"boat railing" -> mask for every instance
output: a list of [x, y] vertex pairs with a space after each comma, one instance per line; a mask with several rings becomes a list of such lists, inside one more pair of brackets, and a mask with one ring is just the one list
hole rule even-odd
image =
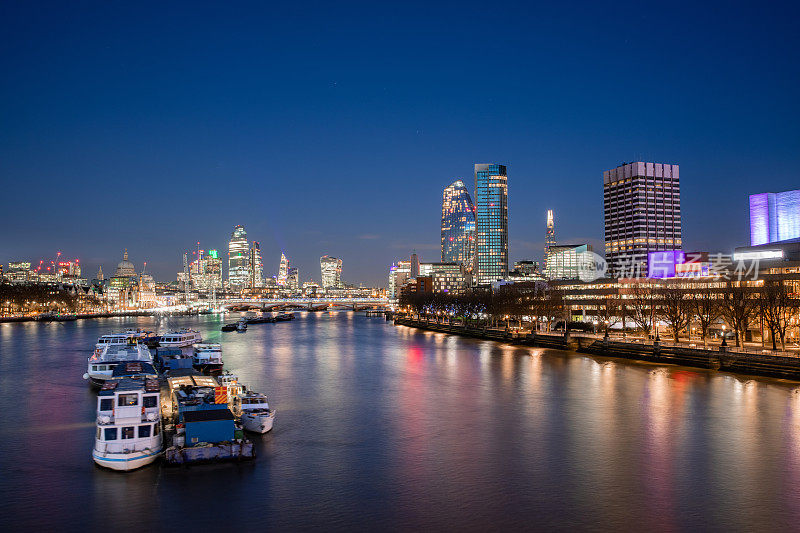
[[139, 452], [156, 451], [153, 447], [156, 443], [150, 441], [146, 442], [131, 443], [127, 442], [120, 442], [96, 441], [95, 446], [95, 450], [102, 453], [126, 453]]

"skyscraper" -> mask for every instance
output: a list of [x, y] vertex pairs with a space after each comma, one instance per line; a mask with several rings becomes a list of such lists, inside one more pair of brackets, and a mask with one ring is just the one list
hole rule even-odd
[[321, 284], [323, 288], [328, 288], [332, 287], [336, 288], [341, 287], [342, 260], [337, 258], [325, 255], [320, 258], [321, 274]]
[[229, 286], [234, 290], [240, 290], [248, 286], [251, 278], [250, 269], [250, 257], [249, 248], [246, 231], [242, 225], [236, 225], [233, 231], [229, 243], [229, 257], [228, 280]]
[[462, 180], [457, 180], [443, 190], [441, 236], [441, 262], [462, 264], [471, 271], [474, 263], [475, 227], [475, 210], [472, 200]]
[[548, 210], [547, 213], [546, 233], [545, 240], [544, 259], [545, 269], [547, 269], [548, 261], [551, 254], [550, 252], [552, 247], [556, 245], [555, 233], [554, 228], [554, 216], [552, 210]]
[[284, 253], [281, 253], [281, 256], [278, 273], [277, 280], [278, 285], [282, 287], [286, 286], [288, 277], [289, 266], [289, 262]]
[[475, 184], [475, 265], [474, 270], [476, 283], [483, 284], [506, 278], [508, 274], [508, 198], [506, 166], [497, 164], [474, 164]]
[[259, 241], [253, 241], [250, 251], [250, 265], [251, 275], [250, 286], [255, 288], [264, 286], [263, 271], [263, 264], [262, 255]]
[[749, 196], [750, 215], [751, 246], [759, 245], [800, 238], [800, 190], [782, 192], [753, 194]]
[[679, 177], [679, 165], [647, 162], [632, 162], [604, 172], [605, 255], [610, 275], [622, 277], [641, 277], [647, 274], [647, 252], [680, 249], [682, 242]]
[[289, 289], [296, 290], [300, 288], [299, 279], [299, 272], [297, 267], [291, 267], [288, 269], [287, 286]]

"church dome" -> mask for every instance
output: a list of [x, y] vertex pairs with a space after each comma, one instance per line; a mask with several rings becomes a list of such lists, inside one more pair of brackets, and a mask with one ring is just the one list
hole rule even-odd
[[119, 264], [118, 262], [117, 268], [115, 273], [115, 277], [132, 277], [136, 275], [134, 264], [128, 260], [128, 254], [126, 248], [123, 255], [123, 259]]

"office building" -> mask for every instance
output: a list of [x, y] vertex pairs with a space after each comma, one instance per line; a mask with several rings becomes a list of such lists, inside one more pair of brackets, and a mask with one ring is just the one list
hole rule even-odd
[[645, 162], [632, 162], [604, 172], [605, 257], [608, 264], [609, 275], [619, 277], [644, 277], [647, 272], [647, 258], [649, 252], [681, 249], [682, 240], [679, 177], [679, 165]]
[[328, 256], [321, 256], [320, 260], [322, 287], [326, 289], [330, 287], [337, 288], [341, 287], [342, 260], [337, 258]]
[[250, 249], [250, 274], [251, 276], [250, 287], [255, 288], [260, 288], [264, 286], [262, 252], [261, 254], [260, 242], [256, 241], [253, 241]]
[[281, 254], [277, 279], [277, 282], [280, 287], [283, 287], [287, 285], [289, 266], [289, 262], [284, 253]]
[[474, 164], [475, 186], [475, 261], [474, 272], [476, 284], [486, 284], [508, 277], [508, 199], [506, 166], [494, 164]]
[[294, 267], [289, 267], [288, 270], [287, 283], [287, 287], [293, 290], [297, 290], [300, 288], [299, 277], [299, 272], [298, 268]]
[[471, 283], [471, 276], [462, 263], [446, 262], [438, 263], [419, 263], [419, 278], [430, 278], [432, 285], [432, 291], [437, 292], [453, 294], [463, 294]]
[[457, 180], [443, 190], [441, 229], [441, 262], [446, 263], [454, 263], [463, 264], [468, 270], [472, 270], [474, 262], [475, 232], [475, 209], [467, 188], [461, 180]]
[[800, 190], [782, 192], [753, 194], [749, 197], [750, 217], [751, 246], [756, 246], [800, 238]]
[[411, 276], [411, 261], [399, 261], [390, 267], [389, 276], [388, 298], [395, 299], [399, 298], [401, 288]]
[[547, 261], [550, 254], [550, 248], [556, 245], [555, 233], [554, 224], [554, 215], [552, 210], [547, 210], [546, 231], [545, 242], [544, 255], [544, 259], [545, 269], [547, 266]]
[[229, 251], [228, 282], [231, 290], [240, 290], [246, 288], [251, 281], [250, 254], [249, 246], [247, 238], [247, 234], [243, 226], [237, 225], [233, 230], [229, 244]]
[[576, 245], [561, 245], [551, 246], [549, 259], [544, 274], [545, 278], [553, 280], [574, 279], [580, 279], [581, 270], [593, 264], [593, 255], [591, 245], [585, 244], [580, 244]]

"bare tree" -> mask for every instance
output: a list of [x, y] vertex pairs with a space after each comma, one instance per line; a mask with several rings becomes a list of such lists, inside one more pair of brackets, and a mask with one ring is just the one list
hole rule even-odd
[[672, 330], [674, 343], [678, 343], [680, 332], [688, 326], [691, 315], [691, 310], [690, 301], [685, 290], [679, 286], [677, 282], [671, 282], [654, 291], [654, 299], [653, 303], [655, 307], [657, 316], [663, 319], [669, 325]]
[[785, 345], [786, 333], [791, 321], [793, 312], [792, 298], [787, 286], [784, 281], [780, 279], [766, 281], [759, 292], [758, 301], [758, 305], [761, 315], [769, 330], [772, 341], [772, 349], [777, 350], [776, 342], [779, 337], [781, 343], [781, 347], [785, 352]]
[[621, 299], [613, 296], [614, 295], [607, 295], [604, 299], [602, 304], [597, 307], [597, 317], [605, 324], [605, 332], [607, 336], [610, 327], [618, 323], [624, 314], [624, 308], [621, 303]]
[[637, 282], [632, 284], [629, 290], [630, 301], [631, 317], [640, 329], [642, 329], [646, 336], [649, 336], [653, 325], [654, 305], [654, 296], [652, 287], [648, 283]]
[[746, 327], [758, 304], [758, 300], [752, 296], [752, 292], [744, 283], [744, 281], [728, 281], [726, 286], [722, 292], [721, 306], [720, 308], [722, 316], [735, 332], [735, 343], [737, 347], [741, 345], [740, 340], [743, 341]]
[[697, 319], [700, 326], [703, 345], [706, 348], [706, 340], [711, 325], [719, 319], [721, 315], [720, 299], [718, 297], [718, 293], [706, 282], [695, 282], [692, 292], [693, 296], [691, 303], [692, 307], [692, 312]]

